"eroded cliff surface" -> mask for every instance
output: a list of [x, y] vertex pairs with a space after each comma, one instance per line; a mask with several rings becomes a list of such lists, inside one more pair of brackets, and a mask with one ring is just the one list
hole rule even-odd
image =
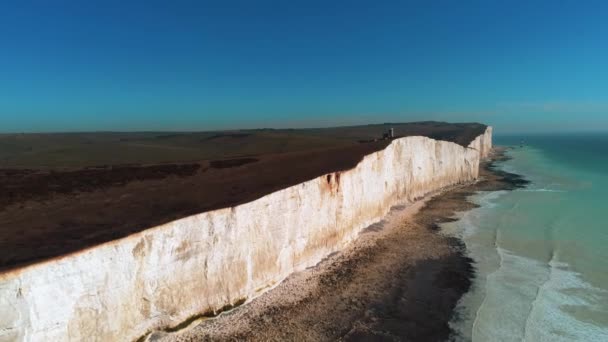
[[362, 228], [381, 219], [395, 203], [413, 201], [429, 193], [454, 184], [472, 181], [478, 177], [480, 159], [486, 156], [491, 147], [491, 127], [467, 147], [423, 137], [408, 137], [395, 140], [383, 150], [367, 155], [354, 169], [323, 175], [312, 180], [270, 194], [254, 201], [233, 207], [197, 214], [68, 256], [0, 274], [0, 341], [76, 341], [80, 340], [115, 341], [134, 340], [152, 330], [174, 326], [194, 315], [212, 311], [256, 296], [294, 272], [316, 264], [325, 256], [342, 248], [354, 239]]

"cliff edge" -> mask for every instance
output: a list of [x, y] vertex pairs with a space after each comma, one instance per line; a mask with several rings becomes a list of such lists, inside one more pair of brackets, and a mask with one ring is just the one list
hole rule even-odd
[[235, 206], [208, 211], [172, 221], [71, 255], [4, 272], [0, 276], [0, 341], [135, 340], [152, 330], [175, 326], [193, 316], [222, 309], [256, 296], [294, 272], [316, 264], [325, 256], [342, 248], [354, 239], [360, 230], [382, 218], [394, 204], [413, 201], [433, 191], [456, 184], [473, 181], [478, 178], [480, 160], [488, 154], [492, 144], [492, 128], [488, 128], [466, 146], [419, 136], [404, 137], [393, 140], [383, 148], [366, 155], [353, 168], [328, 173]]

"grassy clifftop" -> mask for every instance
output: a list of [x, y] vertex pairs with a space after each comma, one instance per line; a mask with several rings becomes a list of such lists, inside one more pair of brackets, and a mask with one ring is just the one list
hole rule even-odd
[[347, 146], [360, 143], [359, 141], [379, 138], [389, 127], [393, 127], [397, 136], [421, 135], [440, 140], [452, 141], [465, 146], [487, 127], [480, 124], [451, 124], [440, 122], [419, 122], [417, 123], [389, 123], [373, 125], [309, 129], [266, 129], [202, 132], [120, 132], [29, 134], [0, 134], [0, 168], [71, 168], [131, 164], [143, 164], [170, 163], [229, 158], [291, 152]]

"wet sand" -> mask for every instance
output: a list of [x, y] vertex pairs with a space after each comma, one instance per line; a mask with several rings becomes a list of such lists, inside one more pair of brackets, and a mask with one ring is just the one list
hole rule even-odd
[[267, 341], [439, 341], [447, 339], [452, 334], [448, 324], [458, 300], [469, 289], [474, 272], [472, 260], [467, 257], [462, 243], [456, 238], [445, 236], [438, 232], [438, 224], [451, 220], [456, 212], [468, 210], [476, 206], [467, 201], [467, 197], [477, 191], [513, 189], [526, 183], [519, 176], [495, 170], [493, 162], [506, 157], [498, 149], [491, 162], [484, 164], [479, 182], [450, 189], [419, 201], [411, 206], [396, 206], [382, 222], [372, 225], [362, 232], [358, 240], [342, 252], [330, 256], [313, 268], [292, 275], [273, 289], [248, 303], [212, 319], [200, 320], [177, 332], [156, 332], [148, 337], [148, 341], [207, 341], [230, 340]]

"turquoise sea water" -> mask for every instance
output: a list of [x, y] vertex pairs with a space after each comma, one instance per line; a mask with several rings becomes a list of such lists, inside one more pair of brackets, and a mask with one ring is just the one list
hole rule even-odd
[[[463, 297], [458, 306], [452, 326], [459, 335], [455, 340], [492, 341], [608, 341], [608, 134], [572, 135], [496, 138], [496, 145], [513, 146], [508, 152], [512, 159], [501, 164], [499, 168], [522, 175], [532, 183], [526, 188], [513, 191], [481, 192], [472, 199], [482, 207], [461, 214], [461, 220], [443, 225], [444, 232], [462, 237], [470, 257], [474, 258], [477, 273], [470, 292]], [[523, 138], [524, 146], [519, 146]]]

